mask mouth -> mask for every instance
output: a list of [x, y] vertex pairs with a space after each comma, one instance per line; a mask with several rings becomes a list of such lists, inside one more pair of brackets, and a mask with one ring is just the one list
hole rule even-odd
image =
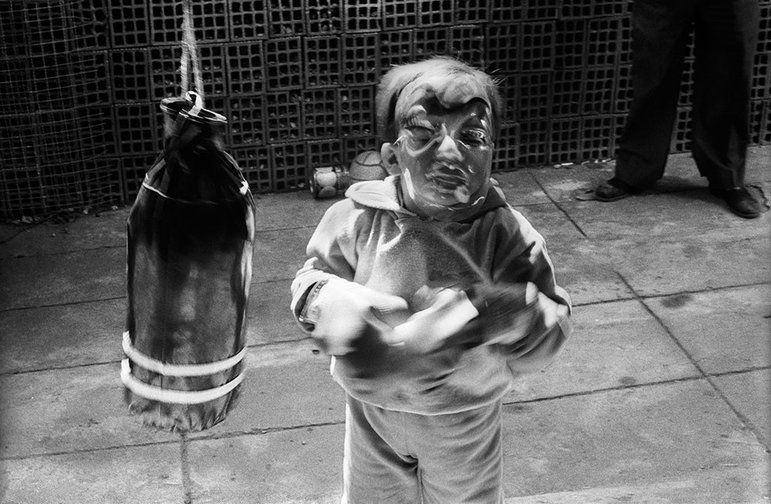
[[457, 187], [466, 187], [469, 182], [467, 174], [462, 170], [458, 168], [446, 165], [440, 165], [434, 167], [430, 172], [425, 175], [426, 180], [434, 184], [441, 192], [454, 192]]
[[446, 197], [451, 197], [457, 202], [456, 204], [464, 205], [469, 202], [471, 195], [469, 187], [469, 178], [465, 172], [455, 167], [442, 165], [435, 168], [429, 173], [425, 177], [428, 182], [432, 184], [436, 191], [442, 194]]

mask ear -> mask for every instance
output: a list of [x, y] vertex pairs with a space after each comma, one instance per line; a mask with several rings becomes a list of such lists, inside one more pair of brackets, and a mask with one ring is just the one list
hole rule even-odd
[[401, 172], [396, 155], [394, 144], [386, 142], [381, 147], [380, 153], [381, 157], [381, 161], [383, 165], [386, 169], [390, 175], [400, 174]]

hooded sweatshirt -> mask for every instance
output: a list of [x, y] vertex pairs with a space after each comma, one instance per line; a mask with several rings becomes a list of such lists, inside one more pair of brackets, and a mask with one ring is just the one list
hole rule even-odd
[[571, 331], [569, 295], [555, 283], [554, 271], [542, 237], [521, 214], [507, 204], [499, 190], [493, 185], [481, 207], [453, 222], [422, 219], [401, 206], [398, 174], [382, 180], [356, 183], [346, 193], [346, 198], [332, 205], [323, 216], [307, 246], [307, 260], [291, 284], [293, 314], [303, 330], [313, 336], [313, 325], [299, 322], [306, 296], [316, 283], [336, 276], [378, 291], [402, 297], [415, 307], [417, 294], [423, 287], [464, 290], [480, 314], [464, 328], [460, 343], [448, 345], [425, 355], [416, 355], [398, 347], [379, 343], [375, 337], [358, 352], [332, 357], [331, 374], [347, 393], [359, 400], [386, 409], [428, 415], [453, 413], [480, 407], [500, 399], [510, 388], [516, 375], [542, 368], [556, 355]]

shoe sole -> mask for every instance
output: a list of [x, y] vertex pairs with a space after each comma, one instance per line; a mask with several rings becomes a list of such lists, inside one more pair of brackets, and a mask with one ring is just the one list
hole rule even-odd
[[747, 219], [751, 219], [759, 217], [760, 213], [761, 212], [746, 213], [742, 213], [736, 210], [730, 206], [728, 206], [728, 209], [734, 214], [740, 217]]
[[595, 192], [595, 199], [596, 201], [605, 202], [612, 202], [627, 198], [631, 196], [629, 193], [623, 194], [616, 196], [610, 197], [606, 197], [598, 195]]

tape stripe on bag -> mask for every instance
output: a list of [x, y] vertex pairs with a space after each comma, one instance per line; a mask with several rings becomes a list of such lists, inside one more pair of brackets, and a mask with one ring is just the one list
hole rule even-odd
[[245, 379], [245, 371], [243, 371], [235, 378], [229, 382], [221, 386], [211, 389], [196, 391], [185, 391], [164, 389], [156, 386], [150, 385], [140, 381], [131, 375], [129, 359], [123, 359], [121, 363], [121, 379], [124, 385], [132, 392], [146, 399], [167, 403], [184, 404], [198, 404], [208, 402], [219, 398], [229, 393], [239, 385]]
[[139, 366], [149, 371], [166, 376], [181, 377], [189, 377], [210, 375], [220, 372], [227, 371], [243, 360], [247, 352], [246, 346], [238, 353], [224, 360], [198, 364], [170, 364], [159, 361], [144, 354], [137, 350], [131, 343], [129, 332], [125, 331], [123, 334], [123, 351], [128, 358]]

